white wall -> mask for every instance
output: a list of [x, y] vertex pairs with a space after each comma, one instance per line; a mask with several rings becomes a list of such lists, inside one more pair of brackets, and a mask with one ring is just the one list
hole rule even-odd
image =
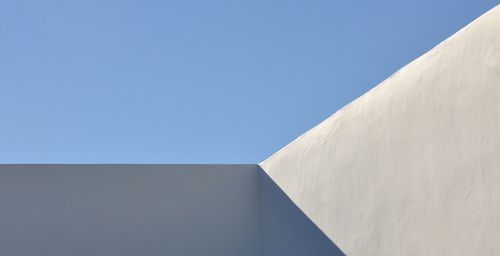
[[500, 6], [492, 10], [432, 50], [399, 71], [378, 86], [350, 104], [263, 162], [261, 166], [298, 206], [309, 217], [348, 255], [500, 255]]

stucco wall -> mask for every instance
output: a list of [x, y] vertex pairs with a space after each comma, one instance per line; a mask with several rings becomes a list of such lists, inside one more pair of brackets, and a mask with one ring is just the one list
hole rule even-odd
[[326, 120], [263, 162], [261, 166], [283, 190], [347, 255], [500, 255], [500, 152], [500, 7], [496, 7], [424, 55], [400, 70], [385, 81]]

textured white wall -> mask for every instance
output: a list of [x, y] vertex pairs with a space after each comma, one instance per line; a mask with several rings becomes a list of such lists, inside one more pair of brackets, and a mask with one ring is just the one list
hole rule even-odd
[[326, 120], [263, 162], [261, 166], [300, 208], [348, 255], [500, 255], [500, 7], [496, 7], [424, 55], [403, 68], [385, 81]]

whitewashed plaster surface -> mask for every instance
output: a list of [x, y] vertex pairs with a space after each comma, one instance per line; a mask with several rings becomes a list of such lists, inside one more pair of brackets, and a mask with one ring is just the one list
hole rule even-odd
[[500, 255], [500, 7], [497, 6], [421, 57], [410, 63], [376, 87], [297, 139], [262, 163], [262, 167], [299, 207], [348, 255]]

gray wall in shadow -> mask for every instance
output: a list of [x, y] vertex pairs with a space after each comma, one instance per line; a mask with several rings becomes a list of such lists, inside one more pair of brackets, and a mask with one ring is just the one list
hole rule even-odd
[[164, 255], [252, 256], [259, 255], [337, 255], [338, 250], [294, 205], [257, 165], [0, 165], [0, 255], [19, 256], [29, 255], [46, 256], [89, 255], [93, 256]]
[[244, 255], [253, 256], [261, 254], [258, 217], [258, 196], [255, 186], [257, 178], [254, 165], [19, 165], [13, 166], [5, 165], [0, 167], [0, 255], [53, 256], [84, 255], [96, 256], [179, 255]]
[[259, 174], [259, 186], [260, 196], [261, 222], [263, 233], [263, 251], [265, 256], [275, 256], [279, 255], [294, 256], [303, 256], [307, 255], [322, 256], [341, 256], [345, 254], [308, 218], [288, 197], [266, 173], [262, 170]]

